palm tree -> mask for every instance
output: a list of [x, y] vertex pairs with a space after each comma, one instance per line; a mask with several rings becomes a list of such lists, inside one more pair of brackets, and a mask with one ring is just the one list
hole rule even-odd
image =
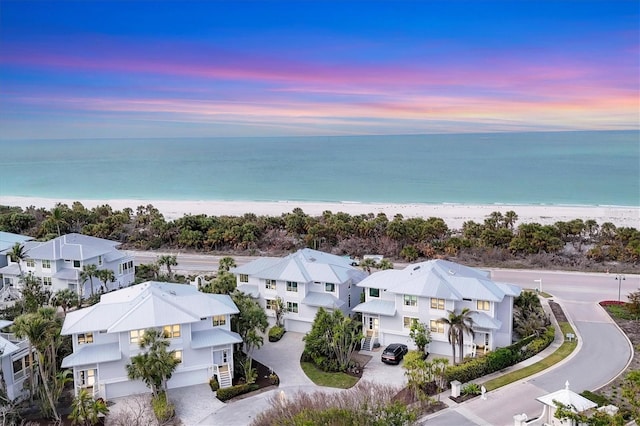
[[473, 320], [471, 317], [472, 311], [468, 308], [463, 308], [459, 314], [456, 314], [455, 311], [448, 311], [448, 317], [441, 318], [440, 320], [449, 326], [448, 335], [449, 343], [452, 345], [453, 357], [455, 363], [455, 345], [458, 344], [459, 350], [459, 358], [461, 363], [464, 358], [464, 337], [465, 333], [471, 334], [472, 339], [475, 335], [472, 328], [473, 324]]
[[171, 281], [172, 278], [172, 273], [171, 266], [177, 266], [178, 264], [176, 255], [162, 255], [158, 258], [157, 262], [159, 266], [165, 265], [167, 269], [168, 276]]
[[96, 270], [96, 276], [99, 280], [103, 282], [104, 286], [100, 286], [105, 288], [108, 290], [108, 287], [107, 282], [111, 282], [112, 283], [116, 281], [115, 272], [114, 274], [113, 270], [107, 269]]
[[237, 266], [235, 260], [231, 257], [227, 256], [220, 259], [219, 264], [218, 270], [219, 272], [223, 271], [228, 272], [232, 268]]
[[131, 358], [131, 363], [126, 366], [127, 373], [128, 377], [132, 380], [142, 379], [151, 390], [154, 396], [158, 395], [160, 391], [164, 389], [165, 399], [167, 394], [167, 381], [171, 378], [172, 374], [179, 362], [174, 356], [175, 351], [168, 351], [170, 344], [161, 331], [153, 329], [147, 329], [139, 342], [140, 348], [147, 351]]
[[[14, 324], [14, 332], [18, 338], [22, 338], [26, 337], [35, 350], [38, 359], [37, 363], [44, 390], [45, 396], [47, 400], [43, 406], [50, 415], [58, 421], [61, 420], [56, 409], [56, 404], [50, 386], [50, 382], [55, 378], [56, 366], [57, 364], [55, 355], [59, 341], [58, 337], [61, 329], [60, 320], [55, 316], [55, 312], [53, 308], [41, 308], [35, 313], [25, 314], [16, 318]], [[34, 372], [31, 367], [30, 373]]]
[[63, 210], [58, 203], [51, 211], [51, 216], [46, 221], [50, 223], [56, 227], [57, 232], [58, 236], [61, 236], [60, 224], [64, 224], [65, 222]]
[[24, 277], [24, 271], [23, 273], [21, 262], [26, 260], [28, 256], [27, 255], [23, 245], [17, 242], [12, 246], [12, 250], [8, 253], [12, 261], [18, 264], [20, 276], [21, 281]]
[[74, 306], [77, 302], [77, 294], [73, 290], [66, 288], [68, 289], [62, 289], [55, 293], [51, 301], [54, 306], [58, 306], [62, 308], [65, 316], [69, 308]]
[[77, 396], [72, 403], [72, 411], [68, 417], [72, 422], [72, 424], [91, 425], [99, 424], [100, 415], [104, 415], [108, 413], [109, 409], [104, 401], [93, 399], [86, 389], [80, 389]]
[[93, 264], [84, 265], [80, 274], [80, 280], [81, 282], [79, 296], [80, 294], [80, 304], [82, 300], [82, 296], [84, 285], [87, 279], [90, 281], [91, 295], [92, 296], [94, 295], [94, 291], [93, 278], [98, 276], [98, 271], [97, 266]]

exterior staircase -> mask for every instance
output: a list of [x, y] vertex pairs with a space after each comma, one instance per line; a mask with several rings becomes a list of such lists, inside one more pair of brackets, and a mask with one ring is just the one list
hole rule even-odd
[[361, 350], [367, 351], [371, 351], [375, 342], [376, 333], [372, 330], [367, 330], [365, 336], [362, 341], [361, 346]]
[[218, 380], [220, 388], [227, 388], [232, 386], [232, 378], [231, 371], [228, 364], [218, 366]]

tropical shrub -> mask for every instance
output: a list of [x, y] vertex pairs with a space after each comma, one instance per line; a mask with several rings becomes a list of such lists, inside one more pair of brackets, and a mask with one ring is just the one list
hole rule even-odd
[[216, 377], [214, 376], [209, 380], [209, 384], [212, 391], [215, 392], [220, 388], [219, 383]]
[[461, 393], [464, 395], [479, 395], [481, 392], [481, 386], [476, 383], [472, 383], [472, 382], [464, 385], [461, 389]]
[[166, 393], [163, 391], [152, 397], [152, 406], [154, 414], [160, 423], [166, 422], [171, 419], [175, 416], [175, 407], [168, 399]]
[[223, 402], [235, 397], [258, 389], [260, 387], [255, 384], [241, 384], [226, 388], [218, 389], [216, 395], [219, 400]]
[[271, 342], [276, 342], [280, 340], [283, 336], [285, 332], [285, 328], [278, 326], [274, 326], [272, 327], [271, 327], [268, 334], [269, 340]]

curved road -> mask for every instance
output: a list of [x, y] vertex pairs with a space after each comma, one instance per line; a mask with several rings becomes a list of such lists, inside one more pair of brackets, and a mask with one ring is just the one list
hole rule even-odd
[[[511, 270], [492, 270], [492, 278], [496, 281], [510, 282], [529, 289], [540, 286], [535, 280], [542, 278], [543, 291], [553, 294], [556, 302], [560, 303], [581, 340], [580, 350], [555, 368], [488, 393], [486, 400], [477, 399], [447, 411], [429, 420], [430, 425], [513, 425], [513, 416], [525, 412], [530, 419], [541, 414], [542, 406], [535, 398], [563, 388], [565, 382], [569, 381], [571, 389], [577, 392], [597, 389], [616, 377], [624, 370], [632, 354], [627, 338], [597, 303], [602, 300], [618, 300], [618, 282], [614, 275], [561, 272]], [[640, 287], [640, 276], [627, 276], [622, 283], [621, 291], [622, 299], [626, 301], [626, 295]]]
[[[445, 411], [427, 420], [430, 425], [513, 425], [513, 415], [525, 413], [531, 418], [540, 414], [542, 407], [534, 398], [563, 388], [566, 381], [570, 382], [571, 389], [577, 392], [587, 389], [594, 390], [604, 385], [619, 375], [625, 368], [632, 355], [628, 340], [597, 303], [602, 300], [618, 300], [618, 293], [624, 301], [628, 293], [640, 289], [640, 275], [626, 275], [624, 281], [618, 281], [615, 274], [584, 273], [549, 271], [491, 269], [492, 280], [515, 284], [529, 289], [542, 287], [543, 291], [554, 295], [553, 299], [561, 305], [580, 338], [579, 350], [555, 368], [488, 393], [486, 401], [479, 398]], [[190, 274], [216, 271], [218, 262], [221, 256], [205, 255], [179, 254], [177, 271]], [[160, 253], [150, 252], [133, 252], [137, 264], [154, 262]], [[238, 266], [247, 263], [257, 257], [234, 257]]]

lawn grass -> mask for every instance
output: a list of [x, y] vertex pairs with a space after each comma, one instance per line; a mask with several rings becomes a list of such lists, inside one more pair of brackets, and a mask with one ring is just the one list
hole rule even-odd
[[640, 319], [638, 315], [631, 312], [623, 305], [606, 305], [605, 308], [611, 316], [622, 319], [629, 320], [636, 320]]
[[[571, 354], [577, 345], [576, 339], [570, 342], [565, 339], [561, 346], [549, 356], [536, 363], [488, 381], [483, 384], [487, 390], [493, 390], [537, 373], [546, 369], [561, 361]], [[564, 337], [568, 333], [575, 333], [569, 322], [559, 322]]]
[[353, 387], [358, 382], [359, 378], [340, 372], [324, 372], [311, 363], [307, 362], [301, 362], [301, 367], [309, 379], [313, 381], [316, 385], [321, 386], [331, 387], [345, 389]]

